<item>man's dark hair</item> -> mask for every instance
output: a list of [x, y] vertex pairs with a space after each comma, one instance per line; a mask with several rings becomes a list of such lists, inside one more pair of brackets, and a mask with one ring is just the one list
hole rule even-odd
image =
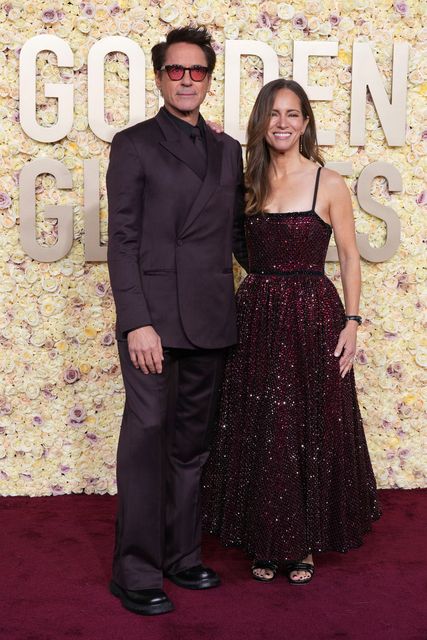
[[154, 71], [159, 71], [164, 64], [167, 50], [172, 44], [181, 43], [195, 44], [201, 48], [205, 54], [209, 75], [213, 72], [216, 61], [216, 54], [212, 46], [212, 37], [208, 31], [203, 27], [196, 28], [187, 26], [181, 28], [173, 29], [168, 33], [166, 41], [155, 45], [151, 50], [152, 60]]

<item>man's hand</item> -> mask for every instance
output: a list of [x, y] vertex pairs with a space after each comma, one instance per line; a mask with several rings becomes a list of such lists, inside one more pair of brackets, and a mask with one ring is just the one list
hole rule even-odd
[[161, 373], [162, 369], [163, 353], [160, 336], [156, 332], [152, 326], [145, 326], [129, 332], [127, 337], [128, 343], [128, 347], [131, 360], [136, 369], [140, 368], [145, 374], [152, 373]]

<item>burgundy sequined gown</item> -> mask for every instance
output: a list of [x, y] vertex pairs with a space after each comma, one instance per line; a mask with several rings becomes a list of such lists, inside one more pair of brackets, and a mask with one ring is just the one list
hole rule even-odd
[[306, 212], [251, 215], [246, 221], [250, 271], [237, 293], [239, 341], [227, 360], [219, 417], [203, 479], [203, 516], [205, 528], [219, 537], [225, 545], [242, 546], [256, 559], [301, 560], [311, 552], [333, 550], [343, 552], [360, 545], [373, 520], [379, 517], [375, 482], [358, 407], [353, 372], [340, 379], [339, 359], [332, 355], [345, 322], [343, 305], [334, 286], [324, 274], [324, 264], [332, 228], [315, 213], [318, 171], [312, 209]]

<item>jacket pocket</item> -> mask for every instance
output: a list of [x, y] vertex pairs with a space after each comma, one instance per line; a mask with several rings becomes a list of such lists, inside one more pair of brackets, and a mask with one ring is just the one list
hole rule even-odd
[[175, 269], [154, 269], [150, 270], [143, 270], [142, 273], [144, 275], [158, 275], [173, 274], [177, 273]]

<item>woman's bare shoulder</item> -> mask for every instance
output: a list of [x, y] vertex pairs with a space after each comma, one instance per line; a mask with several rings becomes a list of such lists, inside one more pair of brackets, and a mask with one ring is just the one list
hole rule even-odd
[[338, 188], [343, 189], [344, 187], [347, 191], [347, 186], [345, 182], [343, 177], [337, 172], [331, 169], [325, 168], [327, 167], [322, 167], [321, 174], [321, 180], [324, 185], [331, 188]]

